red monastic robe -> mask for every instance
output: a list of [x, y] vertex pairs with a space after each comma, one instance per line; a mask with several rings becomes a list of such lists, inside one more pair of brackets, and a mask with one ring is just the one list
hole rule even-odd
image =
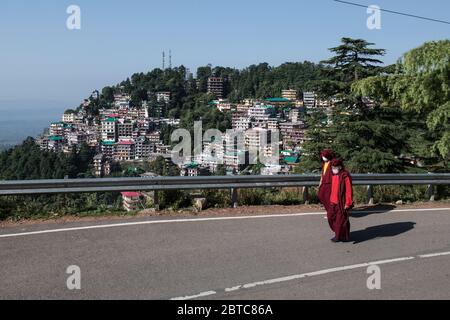
[[[335, 233], [335, 239], [341, 241], [350, 241], [350, 223], [349, 219], [350, 215], [350, 211], [353, 206], [352, 191], [352, 182], [350, 174], [345, 170], [341, 170], [338, 175], [333, 175], [332, 180], [332, 184], [330, 196], [330, 209], [327, 213], [327, 216], [330, 227]], [[347, 205], [348, 209], [344, 209]]]
[[329, 212], [330, 208], [330, 197], [331, 191], [332, 175], [331, 164], [329, 161], [327, 167], [325, 171], [325, 163], [323, 163], [322, 168], [321, 184], [319, 188], [318, 194], [318, 198], [319, 202], [323, 204], [327, 213]]

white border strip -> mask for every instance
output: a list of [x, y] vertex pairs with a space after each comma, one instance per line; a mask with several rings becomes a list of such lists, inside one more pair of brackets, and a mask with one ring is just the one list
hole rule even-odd
[[218, 293], [214, 291], [206, 291], [208, 292], [204, 292], [197, 295], [181, 297], [173, 298], [170, 300], [188, 300], [192, 299], [199, 298], [216, 294]]
[[450, 255], [450, 252], [440, 252], [442, 253], [438, 253], [426, 254], [420, 255], [417, 257], [424, 258], [430, 258], [434, 257]]

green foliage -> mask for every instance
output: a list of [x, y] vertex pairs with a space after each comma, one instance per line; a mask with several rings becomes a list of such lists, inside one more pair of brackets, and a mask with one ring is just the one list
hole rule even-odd
[[160, 176], [179, 176], [180, 172], [179, 168], [174, 165], [169, 164], [164, 157], [160, 156], [158, 156], [154, 161], [150, 162], [145, 166], [145, 170], [156, 174]]
[[[0, 153], [0, 179], [11, 180], [51, 179], [76, 178], [90, 177], [91, 164], [95, 152], [85, 144], [81, 145], [79, 151], [75, 150], [69, 154], [41, 151], [32, 138], [27, 138], [22, 144], [13, 148]], [[118, 210], [119, 206], [116, 202], [119, 194], [109, 193], [103, 194], [54, 195], [5, 197], [0, 198], [0, 219], [12, 218], [17, 219], [36, 217], [49, 217], [62, 214], [78, 215], [84, 212], [94, 212], [98, 210], [106, 213], [112, 210]]]
[[[432, 166], [439, 161], [436, 150], [443, 155], [449, 152], [449, 122], [448, 69], [449, 63], [445, 64], [441, 60], [449, 59], [445, 52], [448, 45], [426, 45], [421, 49], [414, 50], [407, 54], [402, 63], [384, 68], [375, 66], [382, 61], [372, 57], [385, 54], [383, 49], [368, 49], [369, 44], [365, 40], [344, 38], [341, 46], [330, 49], [336, 55], [326, 61], [326, 73], [329, 79], [323, 82], [324, 89], [317, 87], [323, 98], [338, 97], [340, 101], [327, 118], [327, 125], [322, 120], [324, 114], [313, 114], [306, 117], [307, 129], [307, 141], [303, 147], [304, 156], [301, 165], [301, 172], [309, 172], [320, 169], [319, 151], [325, 148], [332, 148], [337, 155], [343, 158], [347, 167], [353, 172], [371, 172], [375, 173], [404, 172], [409, 171], [410, 165], [402, 161], [401, 157], [418, 159], [424, 166]], [[376, 100], [370, 107], [364, 103], [362, 97], [369, 97]], [[422, 116], [428, 112], [428, 119]], [[443, 73], [448, 74], [446, 79]]]
[[182, 208], [186, 208], [191, 206], [191, 199], [187, 191], [179, 190], [168, 190], [159, 192], [160, 208], [165, 209], [171, 208], [177, 210]]
[[85, 216], [119, 214], [123, 214], [119, 193], [90, 193], [88, 194], [71, 194], [51, 195], [29, 196], [14, 196], [2, 197], [0, 200], [0, 220], [4, 220], [8, 219], [16, 221], [27, 219], [54, 218], [66, 215], [77, 216]]
[[328, 116], [323, 111], [319, 110], [319, 111], [306, 115], [305, 121], [308, 127], [306, 134], [307, 141], [302, 146], [302, 153], [300, 165], [296, 173], [320, 173], [320, 161], [319, 157], [320, 151], [330, 147], [333, 140], [328, 127]]
[[353, 93], [371, 96], [382, 104], [396, 106], [408, 111], [414, 111], [426, 119], [428, 128], [435, 136], [434, 143], [432, 149], [446, 164], [450, 158], [450, 120], [450, 40], [429, 42], [408, 52], [399, 63], [396, 74], [382, 75], [365, 79], [354, 84]]
[[351, 172], [360, 173], [374, 172], [375, 173], [393, 173], [402, 171], [402, 163], [397, 157], [406, 151], [404, 142], [408, 139], [407, 121], [400, 110], [395, 108], [379, 107], [372, 108], [362, 108], [356, 112], [351, 113], [339, 112], [337, 107], [333, 115], [333, 125], [330, 130], [334, 136], [332, 145], [335, 153], [344, 159], [347, 167]]
[[379, 69], [377, 65], [382, 64], [382, 61], [373, 57], [385, 55], [385, 49], [379, 49], [369, 48], [375, 43], [370, 43], [362, 39], [353, 39], [345, 37], [341, 39], [342, 44], [336, 47], [328, 49], [335, 55], [329, 59], [321, 62], [328, 67], [327, 72], [336, 80], [347, 83], [376, 74]]
[[22, 144], [0, 153], [0, 179], [9, 180], [53, 179], [61, 179], [67, 176], [70, 178], [82, 177], [90, 174], [90, 166], [95, 152], [85, 144], [81, 145], [80, 150], [75, 150], [70, 154], [58, 153], [43, 151], [35, 144], [34, 139], [30, 137], [25, 140]]

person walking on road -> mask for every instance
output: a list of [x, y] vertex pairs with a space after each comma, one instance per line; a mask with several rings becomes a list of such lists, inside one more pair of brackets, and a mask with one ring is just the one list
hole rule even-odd
[[344, 167], [342, 160], [338, 159], [332, 159], [331, 164], [332, 178], [330, 200], [330, 209], [327, 213], [328, 222], [331, 228], [335, 233], [335, 237], [330, 240], [333, 242], [345, 242], [350, 241], [350, 211], [353, 207], [352, 179], [350, 174]]
[[332, 175], [330, 163], [334, 158], [333, 152], [327, 149], [320, 152], [320, 158], [322, 163], [322, 167], [321, 178], [318, 193], [318, 199], [320, 203], [324, 206], [328, 214], [330, 207], [330, 199], [331, 189]]

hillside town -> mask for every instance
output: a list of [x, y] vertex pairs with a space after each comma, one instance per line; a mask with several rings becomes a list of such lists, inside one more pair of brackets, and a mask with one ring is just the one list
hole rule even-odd
[[[320, 101], [313, 92], [302, 92], [300, 99], [298, 91], [291, 89], [282, 90], [280, 97], [261, 99], [246, 99], [239, 103], [232, 103], [223, 98], [224, 82], [221, 77], [209, 77], [207, 91], [217, 99], [210, 101], [209, 106], [225, 113], [231, 113], [231, 128], [224, 133], [220, 141], [203, 141], [203, 149], [201, 153], [185, 159], [184, 163], [178, 164], [182, 176], [214, 175], [221, 165], [228, 174], [238, 174], [248, 169], [250, 150], [255, 150], [267, 157], [274, 157], [278, 160], [270, 165], [265, 165], [261, 170], [262, 175], [285, 174], [293, 171], [299, 160], [302, 143], [305, 141], [305, 125], [303, 118], [305, 112], [314, 112], [318, 107], [329, 113], [334, 101]], [[130, 96], [121, 92], [114, 94], [114, 101], [110, 107], [101, 109], [95, 118], [89, 117], [86, 110], [92, 101], [99, 98], [99, 91], [94, 91], [89, 99], [85, 100], [78, 110], [69, 110], [64, 113], [60, 122], [52, 122], [48, 129], [36, 140], [42, 150], [69, 153], [84, 143], [96, 151], [93, 166], [93, 174], [98, 177], [109, 176], [118, 163], [152, 161], [161, 156], [171, 164], [171, 145], [165, 144], [161, 136], [161, 126], [167, 125], [174, 129], [180, 127], [180, 119], [162, 117], [159, 111], [157, 116], [152, 116], [147, 101], [143, 101], [140, 107], [130, 107]], [[171, 98], [171, 92], [155, 92], [159, 105], [169, 104]], [[274, 142], [268, 145], [262, 142], [274, 132], [279, 132], [279, 141], [273, 149]]]

